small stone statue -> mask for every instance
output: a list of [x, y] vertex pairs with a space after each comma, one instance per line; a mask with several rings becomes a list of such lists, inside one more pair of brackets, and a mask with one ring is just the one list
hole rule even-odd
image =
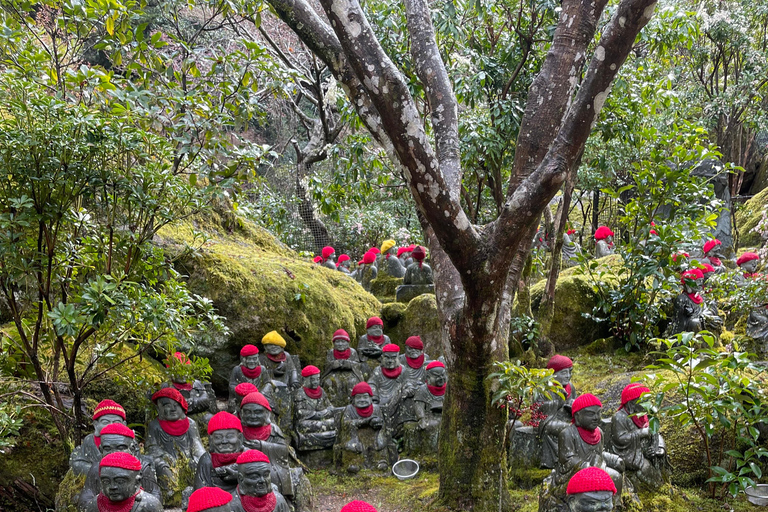
[[267, 454], [271, 462], [272, 470], [272, 481], [278, 488], [279, 492], [294, 504], [301, 503], [311, 494], [309, 482], [300, 467], [291, 467], [298, 464], [298, 460], [280, 428], [270, 420], [272, 409], [266, 398], [260, 393], [251, 393], [242, 400], [240, 412], [240, 418], [242, 423], [244, 438], [244, 444], [247, 449], [255, 449]]
[[414, 396], [417, 390], [423, 385], [426, 380], [426, 367], [430, 361], [428, 356], [423, 352], [424, 344], [419, 336], [410, 336], [405, 343], [405, 353], [400, 355], [399, 359], [403, 370], [403, 377], [405, 381], [401, 406], [400, 409], [400, 423], [412, 421], [416, 421], [416, 414], [414, 406]]
[[606, 471], [597, 467], [588, 467], [577, 471], [569, 481], [566, 489], [568, 512], [608, 512], [614, 510], [614, 500], [617, 490], [613, 481]]
[[759, 255], [753, 252], [746, 252], [737, 259], [737, 264], [743, 273], [742, 277], [745, 279], [750, 279], [761, 276], [757, 272], [760, 263], [760, 259]]
[[578, 243], [577, 243], [570, 238], [577, 232], [573, 229], [569, 229], [567, 232], [563, 234], [562, 261], [562, 265], [566, 268], [574, 266], [578, 264], [578, 259], [581, 254], [581, 248]]
[[539, 501], [539, 512], [559, 512], [567, 503], [566, 494], [568, 481], [580, 470], [589, 467], [597, 467], [607, 472], [617, 488], [617, 493], [614, 497], [615, 506], [619, 503], [623, 481], [624, 463], [621, 458], [604, 450], [604, 441], [600, 427], [602, 405], [598, 398], [590, 394], [583, 394], [573, 401], [572, 407], [574, 422], [560, 433], [558, 441], [558, 461], [550, 476], [545, 479], [542, 485]]
[[238, 488], [232, 508], [232, 512], [290, 512], [290, 508], [282, 494], [273, 490], [271, 482], [271, 465], [269, 457], [260, 451], [256, 450], [247, 450], [237, 458], [238, 482]]
[[266, 359], [261, 359], [262, 364], [265, 369], [270, 380], [278, 381], [283, 383], [293, 390], [299, 387], [298, 373], [293, 360], [289, 353], [285, 351], [286, 342], [279, 333], [275, 331], [271, 331], [262, 338]]
[[332, 246], [327, 246], [322, 249], [321, 255], [321, 266], [334, 270], [336, 270], [335, 255], [335, 250]]
[[323, 256], [318, 255], [313, 258], [313, 263], [317, 264], [321, 264], [323, 260], [322, 257]]
[[344, 329], [339, 329], [334, 333], [332, 341], [334, 348], [328, 351], [326, 356], [325, 369], [321, 377], [322, 385], [331, 403], [336, 407], [344, 407], [348, 402], [348, 398], [354, 385], [363, 380], [363, 374], [361, 370], [361, 364], [356, 350], [350, 347], [350, 339], [348, 334]]
[[681, 332], [700, 332], [703, 328], [703, 319], [704, 311], [703, 298], [699, 293], [702, 287], [704, 278], [702, 270], [695, 268], [683, 272], [681, 278], [681, 283], [683, 286], [683, 292], [675, 298], [673, 303], [674, 309], [674, 316], [668, 330], [668, 335], [671, 336]]
[[640, 485], [655, 491], [665, 483], [665, 477], [663, 470], [666, 464], [666, 447], [662, 437], [650, 431], [648, 418], [646, 414], [639, 415], [644, 412], [638, 401], [642, 395], [649, 392], [648, 388], [637, 383], [633, 383], [626, 386], [622, 392], [621, 399], [621, 406], [611, 420], [611, 441], [612, 451], [624, 461], [626, 473], [636, 488]]
[[554, 371], [554, 378], [563, 388], [565, 399], [555, 394], [549, 399], [542, 401], [539, 411], [546, 416], [539, 424], [539, 434], [542, 442], [541, 467], [553, 470], [557, 461], [558, 453], [558, 440], [560, 433], [572, 423], [572, 417], [571, 406], [574, 400], [578, 395], [571, 381], [573, 363], [570, 358], [560, 355], [556, 355], [549, 359], [547, 368]]
[[96, 407], [92, 417], [94, 430], [94, 434], [88, 434], [83, 440], [81, 444], [74, 449], [70, 456], [69, 464], [75, 476], [86, 475], [94, 464], [99, 462], [101, 458], [101, 453], [99, 447], [101, 442], [100, 435], [101, 430], [106, 426], [113, 423], [117, 423], [126, 424], [126, 417], [124, 409], [120, 404], [109, 399], [100, 402]]
[[336, 439], [336, 420], [335, 415], [336, 409], [330, 401], [328, 396], [323, 387], [320, 387], [320, 370], [312, 365], [308, 365], [302, 371], [303, 387], [295, 392], [294, 397], [295, 422], [297, 433], [297, 448], [301, 451], [319, 450], [332, 447]]
[[412, 255], [414, 262], [407, 269], [403, 281], [403, 285], [398, 286], [396, 290], [396, 298], [398, 302], [408, 302], [415, 297], [425, 293], [434, 293], [434, 282], [431, 267], [423, 262], [426, 256], [426, 248], [419, 246], [413, 250]]
[[389, 344], [383, 347], [382, 363], [373, 373], [368, 381], [373, 391], [373, 401], [380, 406], [387, 425], [391, 432], [395, 431], [402, 422], [400, 415], [401, 404], [408, 391], [412, 397], [416, 390], [411, 386], [406, 387], [407, 382], [403, 373], [403, 367], [400, 363], [399, 356], [399, 347], [394, 344]]
[[104, 456], [99, 463], [98, 475], [101, 487], [101, 491], [95, 499], [88, 505], [87, 512], [113, 512], [117, 511], [142, 512], [162, 512], [163, 508], [159, 500], [155, 497], [142, 489], [141, 462], [131, 454], [123, 452], [115, 452]]
[[671, 255], [673, 266], [676, 270], [681, 271], [689, 266], [689, 262], [690, 254], [682, 250], [679, 250]]
[[362, 260], [358, 262], [358, 267], [352, 275], [358, 283], [360, 283], [366, 291], [370, 291], [370, 284], [372, 280], [377, 278], [378, 270], [375, 266], [376, 254], [369, 251], [364, 255]]
[[178, 485], [174, 485], [178, 472], [173, 469], [179, 457], [186, 459], [192, 472], [196, 472], [198, 461], [205, 453], [196, 423], [185, 416], [188, 409], [186, 401], [179, 391], [171, 387], [161, 389], [152, 395], [152, 400], [157, 406], [158, 418], [149, 422], [145, 447], [146, 454], [152, 458], [155, 466], [158, 482], [163, 492], [164, 499], [171, 498]]
[[[138, 459], [141, 464], [140, 474], [142, 487], [145, 492], [153, 496], [162, 504], [162, 494], [157, 483], [154, 465], [150, 457], [140, 455], [138, 445], [135, 441], [135, 433], [123, 423], [112, 423], [102, 428], [100, 437], [101, 441], [99, 448], [102, 458], [112, 453], [119, 452], [129, 453]], [[88, 471], [83, 489], [78, 499], [79, 510], [87, 510], [89, 505], [101, 491], [101, 485], [99, 476], [100, 464], [95, 462]]]
[[406, 246], [398, 248], [396, 254], [404, 269], [407, 269], [407, 266], [412, 262], [411, 253], [414, 247], [415, 246]]
[[606, 226], [600, 226], [595, 233], [596, 247], [596, 258], [601, 258], [615, 253], [615, 247], [613, 242], [614, 232]]
[[346, 407], [341, 417], [339, 433], [334, 449], [334, 456], [338, 468], [345, 467], [349, 473], [356, 473], [363, 467], [385, 470], [389, 467], [387, 453], [390, 442], [382, 413], [379, 405], [372, 403], [373, 391], [367, 383], [361, 382], [355, 386], [351, 394], [351, 404]]
[[378, 367], [381, 361], [382, 351], [382, 347], [390, 343], [390, 338], [383, 334], [383, 321], [378, 317], [370, 317], [366, 324], [366, 334], [361, 336], [358, 341], [358, 346], [357, 350], [359, 359], [363, 363], [362, 368], [364, 378], [367, 379], [372, 372]]
[[262, 390], [269, 380], [269, 375], [260, 363], [259, 350], [255, 345], [247, 344], [240, 351], [240, 364], [232, 369], [229, 380], [229, 391], [228, 410], [233, 413], [237, 411], [237, 402], [241, 399], [236, 392], [236, 387], [240, 384], [245, 383], [249, 383], [255, 386], [258, 390]]
[[717, 273], [721, 273], [727, 270], [720, 259], [722, 256], [720, 251], [721, 251], [722, 242], [717, 239], [711, 239], [706, 242], [703, 247], [704, 259], [702, 262], [711, 264]]
[[714, 267], [708, 263], [704, 263], [700, 265], [704, 268], [699, 269], [702, 271], [703, 277], [703, 283], [706, 283], [708, 279], [714, 275], [715, 273]]
[[373, 264], [378, 270], [380, 260], [382, 259], [381, 252], [379, 248], [375, 247], [371, 247], [367, 252], [372, 252], [375, 256], [375, 260]]
[[444, 363], [438, 361], [432, 361], [426, 367], [426, 382], [419, 387], [413, 399], [416, 422], [412, 422], [405, 425], [405, 437], [404, 442], [406, 451], [412, 454], [421, 453], [436, 453], [444, 398], [447, 385], [447, 374]]
[[[181, 373], [177, 373], [172, 370], [171, 377], [171, 385], [180, 392], [187, 402], [188, 408], [188, 416], [193, 417], [204, 426], [213, 414], [218, 411], [215, 396], [210, 383], [204, 383], [198, 380], [189, 383], [186, 378]], [[187, 355], [181, 352], [176, 352], [173, 356], [178, 363], [184, 365], [191, 365], [191, 361]], [[167, 367], [172, 368], [169, 363]]]
[[236, 509], [233, 508], [234, 502], [233, 495], [217, 487], [204, 487], [194, 491], [189, 498], [189, 503], [186, 512], [232, 512]]
[[757, 352], [763, 357], [768, 356], [768, 309], [767, 305], [763, 304], [752, 309], [747, 319], [746, 334], [757, 342]]
[[396, 255], [397, 251], [396, 245], [394, 240], [387, 240], [382, 243], [381, 250], [383, 257], [383, 265], [379, 265], [379, 269], [382, 274], [392, 276], [390, 277], [402, 278], [405, 274], [405, 268], [400, 260]]
[[241, 422], [236, 416], [225, 411], [221, 411], [212, 417], [207, 428], [209, 439], [209, 451], [200, 458], [195, 476], [193, 486], [195, 490], [205, 487], [217, 487], [231, 494], [235, 492], [238, 482], [236, 460], [243, 450], [243, 438]]
[[351, 259], [349, 255], [345, 254], [340, 255], [336, 264], [337, 270], [345, 274], [350, 275], [351, 273], [350, 267], [351, 263]]

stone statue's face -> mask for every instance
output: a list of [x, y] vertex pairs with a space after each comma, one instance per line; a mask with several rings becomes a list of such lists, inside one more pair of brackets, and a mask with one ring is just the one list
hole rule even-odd
[[348, 269], [349, 269], [351, 264], [351, 260], [345, 260], [339, 265]]
[[372, 397], [366, 393], [361, 393], [352, 397], [352, 405], [357, 408], [362, 409], [366, 408], [372, 404]]
[[418, 349], [406, 346], [405, 350], [406, 356], [407, 357], [411, 359], [415, 359], [419, 357], [423, 354], [423, 350]]
[[249, 404], [245, 404], [240, 410], [240, 418], [243, 425], [250, 427], [258, 427], [266, 425], [270, 422], [270, 415], [268, 410], [260, 405], [251, 403]]
[[601, 422], [601, 407], [597, 406], [589, 406], [575, 413], [574, 418], [574, 423], [579, 427], [589, 430], [593, 430], [599, 427]]
[[334, 349], [341, 352], [347, 350], [350, 346], [350, 342], [342, 338], [338, 338], [333, 341], [333, 343]]
[[276, 356], [284, 352], [284, 348], [278, 345], [274, 344], [265, 344], [264, 347], [265, 352], [271, 355]]
[[102, 457], [115, 452], [123, 452], [130, 453], [137, 456], [138, 448], [133, 438], [115, 434], [107, 434], [101, 437], [101, 442], [99, 447]]
[[308, 377], [302, 377], [302, 385], [307, 388], [312, 389], [316, 389], [320, 384], [320, 374], [315, 374]]
[[399, 352], [384, 352], [382, 356], [382, 362], [381, 364], [383, 368], [389, 369], [393, 369], [399, 366]]
[[684, 286], [686, 293], [695, 293], [701, 291], [703, 285], [704, 279], [686, 279]]
[[610, 244], [611, 242], [612, 244], [614, 237], [609, 235], [609, 236], [605, 238], [606, 243]]
[[126, 469], [113, 467], [101, 467], [99, 475], [102, 492], [110, 501], [117, 502], [124, 501], [138, 492], [141, 482], [140, 471], [131, 471]]
[[335, 252], [334, 254], [333, 252], [327, 259], [328, 261], [335, 262], [336, 256]]
[[199, 381], [195, 381], [193, 384], [193, 388], [190, 392], [190, 397], [192, 400], [207, 399], [208, 397], [208, 392], [205, 387], [203, 383]]
[[242, 442], [243, 436], [237, 429], [223, 429], [214, 431], [209, 438], [209, 451], [212, 453], [221, 453], [225, 454], [239, 452], [243, 449]]
[[185, 415], [184, 411], [181, 405], [176, 401], [166, 397], [158, 398], [157, 404], [158, 416], [160, 420], [171, 421], [175, 421], [183, 419]]
[[553, 376], [556, 381], [560, 383], [564, 387], [570, 383], [571, 379], [572, 373], [573, 368], [566, 368], [559, 371], [555, 372]]
[[252, 496], [263, 496], [272, 491], [271, 486], [271, 472], [270, 465], [264, 462], [255, 462], [253, 463], [243, 464], [238, 466], [238, 482], [240, 491], [243, 495]]
[[102, 428], [107, 425], [114, 423], [119, 423], [126, 424], [125, 420], [121, 417], [117, 415], [111, 414], [106, 414], [93, 421], [94, 431], [94, 436], [99, 436]]
[[765, 340], [768, 336], [768, 308], [762, 307], [758, 307], [753, 309], [748, 317], [746, 329], [746, 334], [751, 337], [760, 340]]
[[429, 369], [426, 375], [427, 379], [427, 383], [432, 386], [437, 386], [439, 387], [445, 385], [447, 382], [447, 373], [445, 368], [440, 367]]
[[396, 255], [397, 251], [397, 247], [395, 246], [394, 246], [388, 250], [385, 254]]
[[639, 404], [639, 399], [631, 400], [625, 404], [624, 408], [629, 415], [643, 412], [643, 408]]
[[710, 257], [721, 258], [722, 256], [721, 249], [722, 245], [715, 245], [710, 251], [705, 254], [706, 257]]
[[379, 337], [383, 335], [383, 327], [380, 325], [376, 324], [367, 329], [367, 335], [374, 337]]
[[613, 510], [613, 493], [609, 491], [599, 491], [601, 492], [578, 493], [568, 497], [568, 503], [570, 512], [605, 512]]
[[747, 262], [742, 264], [741, 267], [742, 271], [746, 273], [755, 273], [759, 265], [759, 260], [751, 260]]
[[260, 362], [258, 353], [253, 355], [250, 355], [246, 357], [241, 357], [240, 360], [241, 365], [247, 368], [252, 370], [259, 366]]

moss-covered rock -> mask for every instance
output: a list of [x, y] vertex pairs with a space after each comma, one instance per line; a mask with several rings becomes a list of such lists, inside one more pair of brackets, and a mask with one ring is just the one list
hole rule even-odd
[[[219, 390], [226, 386], [231, 368], [239, 362], [239, 348], [248, 343], [260, 346], [262, 337], [269, 331], [276, 330], [287, 340], [287, 352], [299, 356], [303, 365], [321, 363], [331, 345], [332, 333], [342, 327], [354, 338], [364, 332], [366, 319], [379, 313], [380, 302], [347, 275], [301, 259], [267, 232], [246, 220], [213, 214], [160, 231], [158, 243], [177, 256], [176, 266], [187, 278], [188, 287], [194, 292], [211, 299], [220, 314], [226, 317], [232, 335], [209, 346], [198, 347], [197, 354], [209, 358], [213, 369], [212, 382]], [[202, 248], [193, 252], [184, 250], [185, 245], [193, 242], [195, 232], [204, 231], [209, 238]]]
[[381, 315], [385, 325], [385, 332], [393, 342], [403, 347], [406, 339], [410, 336], [416, 335], [420, 336], [424, 344], [424, 350], [430, 357], [436, 358], [443, 354], [442, 348], [441, 329], [437, 314], [436, 296], [431, 294], [423, 294], [412, 299], [407, 305], [400, 303], [391, 303], [383, 305]]
[[389, 303], [395, 301], [397, 287], [402, 284], [403, 280], [404, 279], [380, 274], [377, 278], [371, 281], [370, 288], [370, 293], [377, 297], [382, 303]]
[[736, 223], [739, 233], [739, 245], [742, 247], [754, 247], [761, 246], [763, 241], [759, 233], [753, 231], [762, 217], [762, 214], [768, 204], [768, 189], [765, 189], [750, 199], [740, 208], [736, 211]]

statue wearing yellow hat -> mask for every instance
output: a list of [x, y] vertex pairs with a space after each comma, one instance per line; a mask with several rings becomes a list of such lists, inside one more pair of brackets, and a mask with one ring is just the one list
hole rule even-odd
[[379, 264], [379, 273], [393, 277], [402, 278], [404, 275], [406, 270], [399, 258], [397, 258], [397, 249], [395, 240], [390, 239], [383, 242], [381, 246], [381, 254], [382, 260]]
[[285, 351], [286, 343], [285, 339], [276, 331], [271, 331], [262, 338], [263, 351], [260, 355], [262, 364], [274, 388], [270, 401], [276, 422], [283, 432], [290, 444], [290, 436], [293, 431], [292, 396], [294, 391], [302, 385], [297, 372], [298, 358], [294, 359], [289, 353]]

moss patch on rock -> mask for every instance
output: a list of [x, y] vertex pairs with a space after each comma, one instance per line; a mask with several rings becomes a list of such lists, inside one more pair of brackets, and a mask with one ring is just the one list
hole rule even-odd
[[[343, 327], [353, 338], [363, 333], [367, 318], [379, 314], [380, 302], [348, 276], [305, 260], [279, 242], [270, 234], [249, 221], [214, 214], [210, 217], [198, 218], [160, 231], [158, 243], [177, 257], [175, 265], [187, 277], [187, 283], [191, 291], [211, 299], [219, 313], [226, 317], [232, 336], [219, 340], [211, 346], [198, 347], [197, 354], [209, 358], [214, 371], [211, 380], [218, 389], [225, 389], [232, 367], [239, 363], [239, 348], [249, 343], [261, 346], [261, 339], [268, 331], [277, 330], [286, 340], [288, 353], [300, 356], [302, 365], [321, 364], [332, 345], [331, 340], [334, 331]], [[185, 251], [185, 244], [193, 244], [195, 231], [204, 231], [210, 239], [197, 251]]]
[[412, 299], [407, 305], [400, 303], [391, 303], [383, 305], [381, 315], [385, 325], [385, 333], [391, 338], [392, 342], [397, 344], [402, 348], [406, 339], [411, 336], [416, 335], [420, 336], [424, 344], [425, 353], [434, 359], [442, 355], [441, 327], [438, 318], [437, 312], [436, 297], [432, 294], [423, 294]]
[[396, 293], [396, 288], [403, 283], [403, 279], [386, 275], [380, 275], [377, 278], [372, 280], [370, 284], [370, 293], [377, 297], [378, 300], [383, 303], [390, 303], [395, 301]]
[[736, 212], [736, 223], [739, 233], [739, 245], [742, 247], [757, 247], [762, 245], [762, 239], [759, 233], [753, 231], [762, 217], [763, 212], [768, 204], [768, 189], [765, 189], [750, 199], [741, 207]]

